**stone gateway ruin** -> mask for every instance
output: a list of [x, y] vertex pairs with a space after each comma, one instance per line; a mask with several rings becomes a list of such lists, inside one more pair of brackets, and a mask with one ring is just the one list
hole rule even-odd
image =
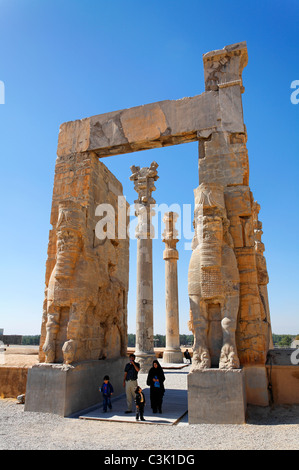
[[[40, 363], [29, 370], [25, 410], [48, 411], [65, 416], [96, 403], [98, 379], [108, 372], [118, 394], [122, 392], [122, 380], [127, 348], [127, 307], [129, 272], [129, 238], [120, 236], [129, 222], [119, 211], [118, 200], [122, 194], [122, 185], [104, 165], [103, 157], [198, 141], [198, 188], [193, 188], [195, 201], [193, 250], [190, 261], [188, 284], [190, 303], [190, 328], [194, 334], [193, 363], [188, 379], [189, 422], [244, 422], [246, 403], [268, 405], [268, 383], [265, 365], [268, 349], [272, 346], [270, 317], [267, 290], [268, 277], [261, 238], [262, 225], [258, 218], [259, 207], [249, 187], [249, 166], [246, 146], [247, 136], [243, 118], [242, 99], [243, 87], [242, 72], [248, 60], [246, 42], [241, 42], [203, 55], [205, 90], [201, 95], [173, 101], [163, 101], [95, 116], [62, 124], [59, 134], [51, 214], [51, 225], [46, 266], [45, 295], [41, 332]], [[157, 176], [157, 165], [154, 161], [150, 168], [132, 167], [131, 179], [137, 192], [136, 213], [138, 218], [137, 237], [137, 284], [136, 358], [146, 367], [153, 360], [153, 306], [150, 226], [152, 193]], [[165, 219], [171, 219], [172, 228], [166, 227], [164, 259], [170, 276], [166, 281], [172, 293], [167, 299], [168, 321], [171, 325], [166, 354], [181, 358], [177, 332], [176, 265], [178, 257], [174, 227], [175, 216], [168, 214]], [[97, 206], [107, 203], [114, 208], [118, 231], [101, 240], [96, 236]]]

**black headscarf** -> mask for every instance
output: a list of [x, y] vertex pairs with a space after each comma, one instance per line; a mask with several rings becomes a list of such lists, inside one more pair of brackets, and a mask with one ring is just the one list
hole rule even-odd
[[[153, 377], [154, 378], [156, 375], [160, 383], [162, 390], [164, 390], [164, 386], [163, 384], [165, 380], [165, 376], [162, 368], [160, 364], [157, 360], [153, 360], [153, 365], [149, 371], [147, 379], [147, 385], [151, 387], [154, 387]], [[153, 366], [155, 362], [157, 364], [157, 368]]]

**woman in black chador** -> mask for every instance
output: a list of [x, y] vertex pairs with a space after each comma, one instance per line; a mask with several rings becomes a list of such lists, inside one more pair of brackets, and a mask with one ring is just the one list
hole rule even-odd
[[153, 360], [153, 365], [149, 371], [147, 379], [147, 385], [150, 386], [150, 396], [151, 406], [153, 413], [157, 413], [157, 411], [162, 414], [162, 406], [163, 396], [165, 392], [164, 384], [165, 378], [162, 368], [157, 360]]

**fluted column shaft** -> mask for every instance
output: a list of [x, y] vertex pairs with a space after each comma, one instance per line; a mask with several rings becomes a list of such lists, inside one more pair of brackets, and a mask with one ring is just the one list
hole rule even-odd
[[138, 194], [138, 198], [135, 202], [135, 213], [138, 218], [138, 223], [135, 234], [137, 241], [137, 284], [136, 307], [136, 340], [135, 351], [136, 361], [140, 363], [141, 368], [141, 372], [145, 373], [149, 370], [155, 357], [154, 348], [153, 319], [153, 281], [152, 258], [152, 239], [154, 235], [151, 221], [154, 214], [153, 206], [155, 205], [155, 201], [151, 195], [155, 188], [154, 183], [158, 178], [156, 168], [159, 166], [154, 161], [149, 168], [131, 167], [132, 173], [130, 178], [134, 183], [134, 188]]

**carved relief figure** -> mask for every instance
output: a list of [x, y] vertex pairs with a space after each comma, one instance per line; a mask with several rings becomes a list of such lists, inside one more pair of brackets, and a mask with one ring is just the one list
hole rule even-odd
[[257, 268], [258, 284], [259, 293], [261, 301], [261, 305], [263, 313], [263, 322], [268, 325], [268, 335], [267, 339], [268, 347], [273, 348], [273, 343], [271, 325], [270, 314], [267, 285], [269, 282], [269, 276], [268, 274], [266, 260], [264, 256], [265, 246], [261, 239], [263, 233], [262, 226], [262, 222], [259, 221], [258, 217], [260, 209], [260, 205], [255, 201], [252, 200], [253, 216], [254, 238], [255, 242], [256, 264]]
[[59, 362], [72, 363], [76, 358], [76, 353], [82, 356], [78, 350], [80, 342], [79, 341], [84, 335], [81, 327], [86, 324], [85, 318], [88, 310], [95, 307], [97, 302], [98, 286], [95, 280], [99, 278], [95, 261], [88, 255], [85, 237], [86, 223], [86, 209], [79, 204], [67, 199], [59, 204], [59, 214], [56, 228], [57, 242], [57, 253], [56, 264], [51, 274], [47, 292], [47, 309], [46, 336], [43, 348], [46, 358], [46, 363]]
[[99, 343], [100, 348], [98, 353], [99, 359], [114, 358], [121, 356], [126, 356], [127, 350], [127, 331], [126, 298], [126, 292], [123, 286], [116, 280], [110, 278], [111, 281], [107, 287], [99, 290], [99, 298], [97, 312], [100, 324], [100, 330], [101, 340]]
[[193, 368], [211, 368], [211, 342], [215, 341], [215, 333], [209, 334], [218, 312], [221, 329], [219, 355], [219, 368], [226, 369], [240, 368], [236, 345], [235, 334], [239, 304], [239, 273], [236, 259], [233, 249], [233, 242], [228, 229], [229, 223], [226, 214], [224, 199], [223, 186], [216, 183], [202, 183], [195, 191], [195, 235], [193, 241], [193, 250], [189, 266], [188, 285], [190, 304], [190, 326], [194, 336], [193, 361]]

